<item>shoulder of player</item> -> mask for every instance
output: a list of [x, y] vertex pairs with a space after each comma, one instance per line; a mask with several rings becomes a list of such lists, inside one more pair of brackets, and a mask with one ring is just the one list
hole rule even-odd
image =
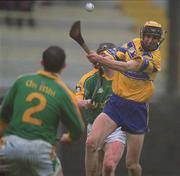
[[84, 83], [93, 79], [98, 75], [98, 69], [95, 69], [94, 67], [94, 69], [87, 73], [82, 76], [80, 80], [81, 84], [85, 84]]
[[34, 73], [25, 73], [27, 74], [22, 74], [17, 77], [16, 82], [20, 82], [19, 81], [28, 79], [33, 76], [38, 74]]
[[141, 39], [139, 38], [136, 38], [132, 39], [132, 42], [136, 43], [140, 43], [141, 41]]
[[128, 49], [130, 47], [135, 47], [137, 50], [141, 45], [141, 39], [139, 38], [134, 38], [134, 40], [133, 38], [131, 42], [130, 40], [127, 44]]
[[73, 93], [69, 87], [59, 78], [60, 79], [56, 79], [55, 82], [56, 83], [58, 92], [56, 92], [60, 95], [68, 95], [72, 96]]
[[125, 43], [120, 46], [120, 44], [117, 48], [116, 46], [116, 52], [121, 52], [125, 54], [128, 49], [128, 48], [135, 47], [136, 47], [136, 48], [140, 46], [141, 42], [140, 38], [136, 38], [132, 39], [132, 40]]

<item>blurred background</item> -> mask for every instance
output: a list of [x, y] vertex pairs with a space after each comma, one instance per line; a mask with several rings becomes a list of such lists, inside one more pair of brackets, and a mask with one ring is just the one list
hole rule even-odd
[[[95, 4], [95, 9], [91, 12], [86, 11], [84, 7], [87, 1], [83, 0], [66, 1], [42, 0], [0, 0], [0, 96], [3, 96], [10, 86], [21, 73], [33, 72], [40, 68], [41, 53], [50, 45], [58, 45], [65, 49], [67, 57], [67, 67], [62, 74], [62, 78], [67, 85], [73, 90], [76, 84], [83, 74], [91, 70], [91, 64], [87, 61], [85, 52], [69, 37], [69, 31], [73, 22], [79, 20], [81, 21], [82, 34], [89, 47], [95, 50], [100, 42], [112, 42], [119, 46], [132, 39], [139, 36], [141, 26], [148, 20], [154, 20], [162, 24], [163, 28], [167, 31], [166, 40], [161, 44], [162, 58], [162, 70], [155, 82], [156, 91], [150, 104], [150, 132], [146, 137], [141, 161], [143, 168], [144, 175], [149, 176], [180, 176], [180, 109], [179, 111], [180, 103], [180, 1], [174, 0], [103, 0], [90, 1]], [[58, 153], [62, 162], [65, 176], [84, 176], [84, 137], [80, 142], [69, 146], [59, 146]], [[123, 176], [127, 175], [123, 158], [117, 170], [117, 175]]]

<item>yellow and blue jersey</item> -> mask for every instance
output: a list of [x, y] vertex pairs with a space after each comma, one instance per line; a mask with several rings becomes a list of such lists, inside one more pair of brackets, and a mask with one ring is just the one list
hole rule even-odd
[[141, 44], [141, 40], [140, 38], [136, 38], [131, 41], [125, 44], [121, 47], [117, 47], [116, 50], [109, 50], [105, 51], [105, 54], [110, 56], [113, 59], [118, 61], [122, 61], [126, 62], [136, 58], [138, 57], [141, 61], [141, 65], [138, 71], [115, 71], [115, 73], [112, 86], [113, 93], [117, 95], [126, 99], [135, 101], [140, 102], [146, 102], [149, 100], [153, 93], [154, 87], [153, 82], [156, 77], [158, 71], [160, 71], [160, 61], [161, 59], [159, 47], [154, 51], [145, 52], [142, 47]]

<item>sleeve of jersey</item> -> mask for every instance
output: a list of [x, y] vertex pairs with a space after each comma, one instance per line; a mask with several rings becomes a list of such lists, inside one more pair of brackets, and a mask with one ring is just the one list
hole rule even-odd
[[16, 81], [14, 84], [9, 90], [5, 96], [3, 100], [2, 105], [0, 111], [0, 118], [3, 122], [8, 123], [9, 123], [10, 120], [13, 112], [13, 104], [16, 91], [17, 83]]
[[160, 53], [159, 51], [155, 51], [152, 55], [150, 58], [150, 56], [146, 56], [146, 55], [141, 57], [142, 61], [141, 66], [139, 71], [148, 73], [152, 73], [155, 72], [160, 71], [161, 67], [160, 64], [161, 58]]
[[126, 44], [125, 43], [122, 47], [118, 47], [115, 49], [109, 49], [105, 51], [104, 52], [105, 55], [109, 56], [112, 60], [123, 61], [125, 60], [125, 54], [127, 50]]
[[68, 129], [70, 133], [71, 138], [74, 140], [75, 140], [79, 139], [82, 134], [84, 130], [84, 126], [85, 126], [82, 118], [78, 107], [77, 104], [76, 98], [73, 93], [69, 90], [67, 91], [65, 91], [64, 95], [63, 93], [62, 105], [61, 103], [64, 119], [63, 117], [62, 121], [64, 124]]

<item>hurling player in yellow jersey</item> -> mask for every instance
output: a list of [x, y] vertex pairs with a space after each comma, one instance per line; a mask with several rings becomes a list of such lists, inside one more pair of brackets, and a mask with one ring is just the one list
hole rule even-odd
[[113, 132], [120, 125], [127, 135], [127, 143], [126, 166], [128, 170], [129, 176], [142, 176], [142, 170], [139, 162], [145, 134], [148, 130], [148, 102], [152, 95], [154, 90], [153, 81], [160, 70], [160, 60], [161, 60], [159, 47], [163, 39], [162, 38], [163, 32], [161, 24], [154, 21], [147, 21], [144, 25], [141, 31], [141, 38], [136, 38], [120, 47], [116, 48], [116, 54], [112, 55], [109, 51], [105, 51], [106, 56], [102, 56], [93, 51], [86, 57], [93, 63], [99, 63], [110, 68], [115, 70], [115, 73], [112, 85], [113, 94], [105, 106], [102, 113], [95, 120], [90, 134], [87, 140], [87, 150], [89, 155], [94, 155], [106, 136]]

